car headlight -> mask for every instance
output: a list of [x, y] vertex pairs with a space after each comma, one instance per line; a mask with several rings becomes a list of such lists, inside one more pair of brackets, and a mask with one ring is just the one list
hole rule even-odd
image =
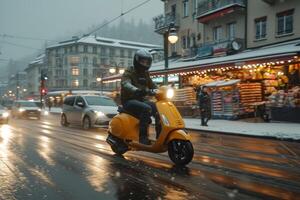
[[173, 98], [174, 94], [174, 89], [170, 89], [172, 88], [168, 89], [166, 93], [166, 97], [169, 99]]
[[21, 109], [20, 107], [19, 112], [24, 112], [26, 110], [22, 108]]
[[9, 113], [7, 112], [5, 112], [2, 114], [4, 118], [7, 118], [9, 115]]
[[94, 112], [97, 116], [98, 117], [104, 117], [106, 115], [104, 113], [100, 111], [96, 111], [92, 110], [92, 112]]

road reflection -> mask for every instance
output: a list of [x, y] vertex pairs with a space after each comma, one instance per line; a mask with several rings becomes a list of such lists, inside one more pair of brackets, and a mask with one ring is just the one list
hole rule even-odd
[[0, 142], [0, 155], [1, 159], [5, 159], [6, 160], [9, 156], [10, 152], [9, 150], [10, 146], [9, 145], [9, 141], [12, 139], [13, 135], [9, 125], [2, 125], [0, 129], [0, 137], [1, 135]]
[[53, 146], [52, 142], [50, 138], [46, 136], [39, 136], [39, 140], [38, 143], [39, 149], [38, 147], [37, 151], [39, 154], [49, 165], [53, 166], [55, 165], [55, 161], [50, 157], [53, 156], [54, 151], [53, 150]]

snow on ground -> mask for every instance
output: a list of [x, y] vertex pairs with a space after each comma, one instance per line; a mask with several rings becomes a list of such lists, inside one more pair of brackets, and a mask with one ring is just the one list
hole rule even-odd
[[228, 120], [210, 120], [207, 127], [205, 126], [200, 126], [202, 120], [193, 118], [185, 118], [184, 120], [187, 128], [199, 130], [217, 131], [226, 133], [234, 133], [246, 135], [259, 136], [274, 137], [282, 139], [291, 139], [300, 140], [300, 123], [276, 122], [270, 122], [268, 123], [259, 121], [251, 120], [250, 122], [239, 120], [234, 121]]

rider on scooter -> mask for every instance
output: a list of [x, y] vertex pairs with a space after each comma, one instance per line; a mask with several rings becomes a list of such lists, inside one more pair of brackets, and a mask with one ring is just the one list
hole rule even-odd
[[151, 143], [147, 136], [148, 134], [148, 125], [151, 121], [151, 116], [155, 117], [156, 132], [156, 136], [158, 139], [160, 126], [159, 122], [159, 118], [155, 104], [155, 103], [145, 99], [145, 97], [151, 89], [156, 89], [157, 87], [150, 77], [149, 71], [148, 71], [151, 66], [152, 62], [152, 55], [148, 51], [144, 49], [140, 49], [135, 53], [133, 62], [134, 66], [127, 68], [122, 77], [121, 82], [121, 103], [123, 106], [123, 108], [133, 114], [139, 118], [139, 142], [148, 145]]

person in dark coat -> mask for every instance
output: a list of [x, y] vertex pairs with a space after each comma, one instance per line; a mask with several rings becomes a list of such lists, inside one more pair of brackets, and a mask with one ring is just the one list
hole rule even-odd
[[148, 100], [144, 97], [147, 95], [147, 91], [158, 88], [157, 86], [150, 77], [149, 71], [152, 61], [152, 55], [148, 51], [144, 49], [140, 49], [135, 53], [134, 58], [134, 66], [127, 68], [122, 77], [121, 82], [121, 103], [125, 109], [136, 115], [140, 119], [139, 126], [139, 142], [147, 145], [151, 144], [148, 138], [148, 125], [151, 120], [151, 116], [155, 116], [156, 133], [158, 138], [160, 132], [160, 128], [159, 117], [155, 103]]
[[211, 102], [210, 97], [207, 91], [209, 89], [205, 86], [203, 86], [199, 94], [198, 98], [200, 111], [201, 117], [201, 126], [208, 126], [207, 123], [210, 118], [211, 118]]

